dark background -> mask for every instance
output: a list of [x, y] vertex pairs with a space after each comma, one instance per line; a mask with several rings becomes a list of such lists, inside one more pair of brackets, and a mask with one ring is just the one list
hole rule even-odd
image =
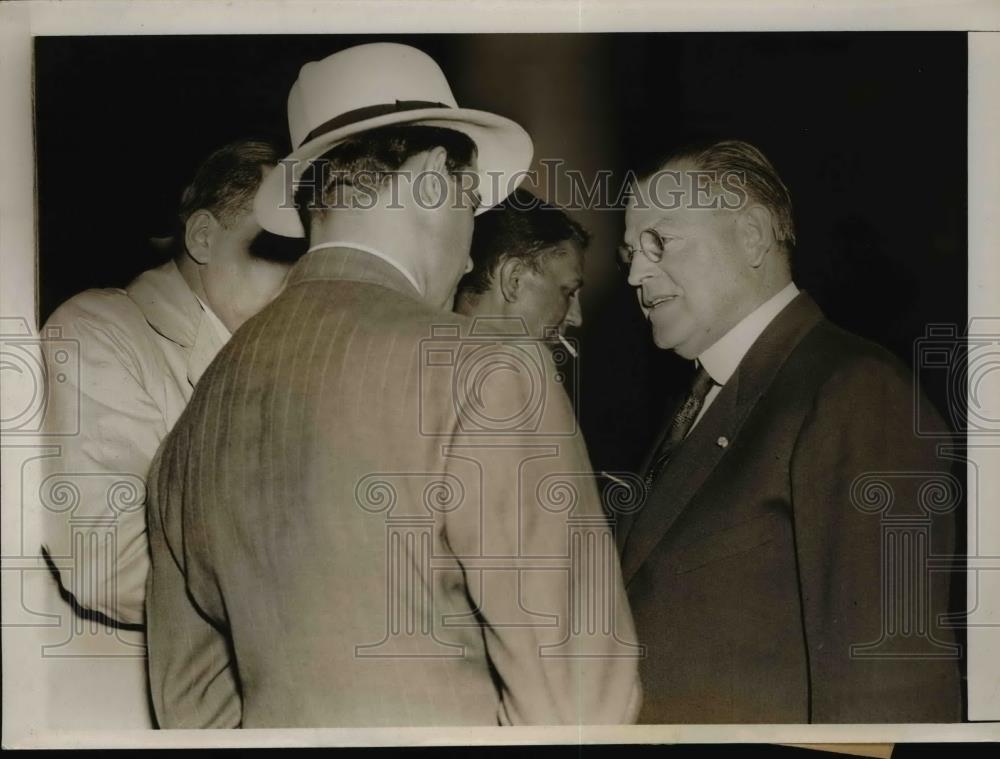
[[[889, 348], [912, 365], [915, 342], [932, 322], [965, 325], [967, 273], [966, 226], [966, 38], [964, 33], [683, 34], [324, 36], [45, 37], [36, 39], [36, 140], [38, 160], [39, 300], [42, 321], [63, 300], [86, 287], [122, 285], [158, 261], [146, 240], [170, 233], [179, 193], [207, 152], [234, 138], [257, 135], [287, 142], [285, 100], [301, 65], [362, 41], [390, 40], [415, 45], [436, 58], [448, 76], [460, 105], [500, 112], [522, 123], [535, 138], [536, 160], [561, 158], [587, 176], [606, 168], [623, 178], [626, 170], [684, 139], [709, 135], [750, 139], [769, 156], [793, 193], [799, 242], [795, 265], [797, 284], [810, 292], [834, 321]], [[579, 211], [574, 215], [595, 234], [588, 255], [577, 403], [596, 469], [633, 469], [672, 397], [684, 381], [686, 367], [669, 353], [654, 349], [633, 295], [612, 262], [623, 224], [622, 211]], [[935, 405], [947, 412], [948, 392], [941, 373], [925, 372], [919, 377]]]

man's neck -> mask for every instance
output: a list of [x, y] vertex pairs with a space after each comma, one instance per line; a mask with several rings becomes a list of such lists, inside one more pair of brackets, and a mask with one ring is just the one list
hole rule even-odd
[[410, 269], [397, 260], [392, 254], [368, 244], [345, 238], [320, 242], [310, 245], [307, 252], [311, 253], [318, 250], [342, 248], [360, 251], [383, 261], [399, 272], [410, 284], [422, 299], [426, 294], [426, 288]]
[[350, 212], [331, 213], [322, 219], [314, 221], [310, 229], [309, 250], [338, 246], [351, 247], [371, 253], [386, 261], [402, 272], [422, 297], [428, 293], [428, 286], [425, 257], [419, 241], [421, 237], [409, 225], [388, 223], [402, 221], [402, 217], [387, 218], [385, 214], [377, 214], [373, 211], [363, 219]]
[[197, 299], [212, 325], [223, 340], [228, 340], [234, 328], [227, 325], [213, 308], [208, 297], [201, 277], [203, 265], [199, 264], [185, 254], [174, 259], [175, 264], [180, 272], [182, 277]]
[[314, 217], [310, 227], [309, 242], [310, 248], [341, 240], [350, 240], [369, 248], [392, 251], [400, 260], [408, 262], [412, 256], [411, 250], [419, 236], [412, 226], [405, 209], [394, 209], [374, 208], [361, 211], [351, 209], [331, 210], [319, 217]]
[[202, 265], [193, 260], [190, 256], [183, 252], [173, 260], [182, 277], [195, 295], [203, 302], [207, 302], [207, 295], [201, 277], [201, 269]]

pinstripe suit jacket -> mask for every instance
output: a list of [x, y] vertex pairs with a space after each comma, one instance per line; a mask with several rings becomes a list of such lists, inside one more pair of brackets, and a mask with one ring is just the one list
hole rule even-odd
[[[608, 542], [585, 448], [548, 352], [536, 344], [486, 349], [455, 338], [471, 325], [466, 317], [430, 310], [400, 273], [374, 256], [350, 249], [321, 249], [307, 254], [290, 273], [288, 287], [271, 305], [243, 326], [204, 375], [186, 411], [158, 453], [150, 475], [149, 539], [152, 561], [147, 603], [149, 665], [153, 700], [160, 726], [343, 726], [622, 722], [634, 720], [639, 706], [638, 670], [629, 645], [634, 635], [613, 544]], [[605, 607], [616, 634], [568, 636], [570, 593], [579, 591], [583, 568], [567, 559], [572, 527], [591, 530], [605, 550]], [[560, 501], [568, 482], [575, 497]]]

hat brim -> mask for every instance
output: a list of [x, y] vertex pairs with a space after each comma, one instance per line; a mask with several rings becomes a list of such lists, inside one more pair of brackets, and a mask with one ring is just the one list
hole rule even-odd
[[502, 202], [520, 183], [530, 166], [533, 154], [532, 140], [526, 131], [514, 121], [491, 113], [468, 109], [440, 107], [391, 113], [350, 124], [308, 141], [288, 155], [279, 166], [265, 177], [254, 199], [254, 210], [258, 223], [267, 231], [287, 237], [304, 237], [305, 233], [293, 200], [293, 187], [311, 163], [337, 144], [354, 135], [380, 127], [403, 123], [446, 128], [464, 133], [474, 141], [477, 147], [477, 161], [481, 202], [477, 215]]

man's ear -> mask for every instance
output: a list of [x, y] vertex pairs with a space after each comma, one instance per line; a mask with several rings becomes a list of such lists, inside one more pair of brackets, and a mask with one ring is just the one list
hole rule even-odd
[[501, 295], [506, 302], [512, 303], [517, 301], [523, 277], [525, 273], [525, 266], [521, 259], [514, 257], [510, 257], [503, 260], [497, 269], [496, 276], [499, 286]]
[[210, 260], [213, 240], [219, 223], [211, 212], [202, 209], [194, 212], [188, 219], [185, 225], [185, 246], [189, 255], [199, 264], [207, 264]]
[[775, 245], [775, 237], [772, 222], [772, 214], [765, 206], [754, 204], [743, 210], [739, 220], [739, 231], [748, 262], [753, 268], [761, 267], [767, 253]]
[[447, 196], [448, 191], [447, 184], [449, 177], [447, 169], [447, 152], [443, 147], [437, 146], [423, 153], [423, 161], [414, 180], [418, 183], [415, 188], [422, 207], [431, 209], [440, 207]]

